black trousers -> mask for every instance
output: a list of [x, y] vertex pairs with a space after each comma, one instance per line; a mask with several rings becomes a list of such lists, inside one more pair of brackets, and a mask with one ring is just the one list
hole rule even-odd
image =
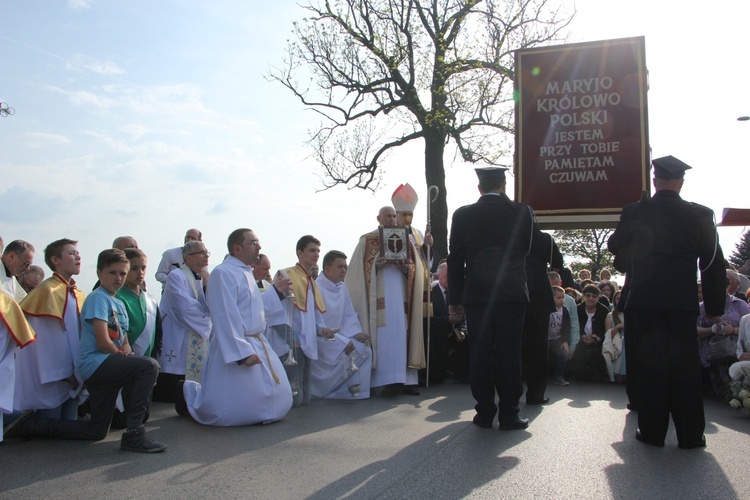
[[[429, 345], [429, 383], [442, 383], [445, 379], [448, 366], [449, 335], [452, 335], [452, 329], [440, 328], [431, 323]], [[427, 349], [427, 321], [422, 322], [424, 326], [423, 331], [425, 349]], [[424, 382], [426, 375], [426, 370], [420, 370], [419, 376], [420, 382]]]
[[523, 355], [523, 367], [527, 386], [526, 399], [527, 403], [541, 403], [547, 386], [548, 370], [548, 348], [549, 314], [546, 309], [532, 306], [527, 309], [525, 316], [524, 334], [522, 351]]
[[[631, 322], [634, 351], [626, 351], [626, 356], [635, 355], [637, 367], [636, 378], [638, 403], [638, 422], [641, 433], [649, 439], [660, 441], [664, 439], [669, 425], [670, 413], [674, 423], [678, 441], [687, 443], [699, 441], [704, 431], [705, 423], [699, 354], [696, 345], [697, 333], [696, 314], [686, 311], [664, 310], [633, 310], [626, 320]], [[632, 377], [628, 369], [627, 378]]]
[[631, 355], [627, 353], [635, 353], [635, 332], [632, 326], [632, 313], [624, 312], [624, 324], [623, 331], [624, 335], [623, 342], [626, 355], [625, 359], [626, 375], [626, 391], [630, 405], [637, 410], [638, 406], [637, 373], [637, 364], [635, 354]]
[[185, 380], [185, 374], [159, 373], [156, 386], [154, 387], [153, 394], [153, 401], [160, 402], [173, 403], [177, 401], [179, 388], [178, 389], [179, 382]]
[[[526, 302], [503, 302], [487, 304], [466, 304], [465, 308], [470, 346], [470, 379], [472, 394], [477, 402], [475, 409], [482, 420], [492, 422], [496, 413], [500, 422], [509, 422], [514, 420], [519, 412], [519, 400], [523, 392], [521, 377], [521, 352]], [[495, 393], [499, 399], [495, 404]]]
[[127, 416], [127, 429], [135, 429], [141, 425], [148, 409], [153, 388], [159, 372], [158, 363], [151, 357], [110, 355], [85, 382], [89, 395], [91, 417], [90, 421], [41, 419], [35, 422], [32, 432], [34, 436], [51, 438], [93, 440], [100, 440], [107, 436], [115, 408], [118, 392], [122, 389], [125, 408]]

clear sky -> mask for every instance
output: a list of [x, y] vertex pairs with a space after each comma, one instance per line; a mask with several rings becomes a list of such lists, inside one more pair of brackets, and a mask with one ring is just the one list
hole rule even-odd
[[[85, 290], [94, 285], [96, 255], [119, 235], [133, 235], [150, 258], [149, 290], [160, 290], [152, 275], [164, 250], [181, 244], [186, 228], [199, 227], [212, 254], [210, 268], [218, 264], [226, 252], [226, 236], [238, 226], [254, 228], [275, 269], [296, 263], [294, 244], [303, 233], [320, 238], [323, 252], [335, 248], [350, 254], [360, 234], [376, 227], [375, 214], [400, 183], [411, 182], [422, 198], [415, 214], [415, 225], [424, 227], [426, 191], [420, 143], [389, 156], [378, 193], [338, 188], [322, 192], [318, 169], [304, 143], [319, 121], [315, 114], [305, 110], [286, 89], [263, 78], [271, 65], [279, 65], [294, 22], [306, 15], [295, 1], [251, 2], [244, 0], [216, 0], [209, 2], [122, 0], [9, 0], [4, 4], [0, 48], [0, 100], [16, 108], [15, 116], [0, 118], [0, 234], [6, 242], [21, 238], [37, 246], [36, 264], [43, 265], [42, 250], [49, 242], [62, 237], [77, 239], [84, 261], [79, 281]], [[675, 0], [614, 2], [607, 0], [577, 0], [578, 14], [569, 34], [571, 43], [645, 35], [650, 84], [649, 98], [650, 136], [654, 157], [671, 154], [694, 166], [686, 181], [682, 197], [710, 206], [720, 218], [723, 207], [748, 207], [750, 122], [736, 122], [736, 117], [750, 114], [747, 20], [750, 16], [750, 1], [726, 0], [691, 5]], [[473, 167], [446, 155], [449, 211], [477, 199]], [[719, 229], [726, 254], [732, 251], [743, 228]]]

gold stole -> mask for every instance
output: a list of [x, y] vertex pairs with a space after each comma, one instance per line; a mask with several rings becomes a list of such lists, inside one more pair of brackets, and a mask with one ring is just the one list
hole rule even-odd
[[35, 341], [36, 334], [28, 323], [20, 306], [16, 303], [14, 299], [4, 292], [0, 292], [0, 319], [5, 325], [11, 337], [18, 346], [22, 348]]
[[299, 263], [294, 266], [285, 270], [292, 283], [292, 290], [294, 294], [294, 304], [301, 312], [307, 312], [307, 306], [308, 292], [310, 288], [308, 284], [312, 284], [312, 288], [314, 296], [315, 308], [322, 313], [326, 312], [324, 301], [315, 281]]
[[73, 279], [68, 282], [57, 273], [53, 273], [53, 276], [44, 281], [31, 292], [27, 296], [21, 303], [21, 307], [24, 313], [30, 316], [43, 317], [51, 317], [63, 321], [67, 303], [72, 292], [77, 308], [79, 315], [85, 298], [85, 294], [77, 288]]

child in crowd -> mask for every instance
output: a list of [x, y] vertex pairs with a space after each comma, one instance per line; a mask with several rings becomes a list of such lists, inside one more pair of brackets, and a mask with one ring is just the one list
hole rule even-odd
[[556, 385], [566, 386], [570, 383], [563, 377], [567, 361], [569, 357], [569, 348], [571, 328], [571, 321], [569, 312], [564, 306], [565, 291], [561, 286], [552, 285], [556, 307], [556, 311], [550, 313], [548, 337], [549, 345], [550, 366], [554, 368], [552, 383]]

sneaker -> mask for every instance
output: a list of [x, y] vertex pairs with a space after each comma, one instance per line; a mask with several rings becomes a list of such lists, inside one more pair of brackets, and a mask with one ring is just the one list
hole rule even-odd
[[555, 385], [564, 386], [568, 386], [569, 382], [560, 375], [553, 377], [552, 382]]
[[136, 429], [126, 431], [122, 436], [121, 441], [121, 448], [122, 450], [146, 453], [156, 453], [166, 451], [167, 445], [150, 439], [145, 436], [145, 428], [141, 426]]

